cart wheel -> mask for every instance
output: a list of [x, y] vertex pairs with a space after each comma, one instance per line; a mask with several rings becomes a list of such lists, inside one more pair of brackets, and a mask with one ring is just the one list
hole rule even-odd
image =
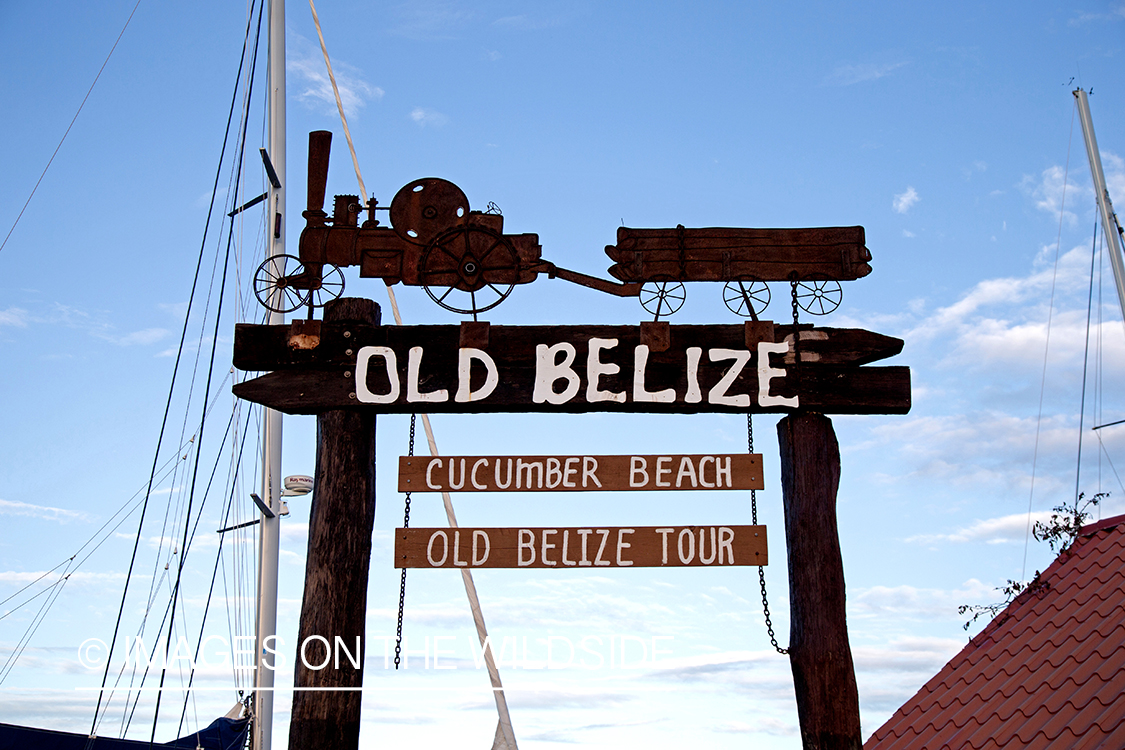
[[439, 178], [423, 178], [409, 183], [397, 192], [390, 205], [390, 219], [393, 230], [403, 239], [410, 243], [426, 246], [444, 232], [464, 222], [469, 213], [469, 202], [463, 191], [453, 183]]
[[325, 263], [322, 267], [319, 284], [314, 284], [310, 290], [306, 303], [316, 307], [323, 307], [327, 302], [340, 297], [345, 285], [345, 281], [342, 271], [337, 265], [330, 263]]
[[419, 261], [419, 281], [427, 293], [439, 306], [456, 313], [475, 315], [495, 307], [509, 295], [519, 279], [520, 264], [518, 254], [509, 241], [499, 233], [485, 227], [473, 225], [463, 225], [448, 230], [440, 235], [427, 246]]
[[686, 290], [682, 283], [674, 281], [650, 281], [643, 284], [640, 290], [639, 299], [642, 308], [655, 316], [656, 321], [663, 315], [671, 315], [678, 311], [683, 305], [686, 298]]
[[753, 277], [747, 277], [739, 280], [729, 281], [723, 287], [723, 300], [728, 309], [739, 316], [757, 320], [759, 315], [768, 305], [771, 299], [770, 289], [766, 283]]
[[842, 302], [842, 288], [838, 281], [829, 279], [822, 276], [813, 275], [804, 278], [796, 283], [793, 293], [796, 302], [800, 309], [812, 315], [826, 315], [836, 310]]
[[[290, 279], [303, 273], [304, 269], [300, 259], [294, 256], [281, 254], [269, 258], [258, 267], [254, 277], [254, 293], [261, 305], [274, 312], [283, 313], [292, 312], [306, 303], [308, 296], [307, 290], [298, 289], [290, 283]], [[286, 270], [291, 271], [286, 275]]]

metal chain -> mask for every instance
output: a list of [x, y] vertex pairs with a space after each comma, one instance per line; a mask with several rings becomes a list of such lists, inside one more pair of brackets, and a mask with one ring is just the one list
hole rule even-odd
[[[778, 653], [784, 655], [789, 651], [779, 646], [773, 627], [768, 602], [766, 585], [763, 566], [758, 566], [761, 593], [764, 616], [768, 634], [772, 645]], [[747, 424], [748, 452], [752, 454], [754, 450], [752, 415], [747, 412]], [[756, 490], [751, 489], [752, 523], [757, 526], [757, 513]]]
[[[395, 669], [399, 669], [401, 657], [402, 635], [407, 570], [404, 566], [401, 573], [399, 602], [398, 606], [396, 640], [394, 661]], [[408, 455], [413, 457], [415, 443], [416, 421], [417, 414], [412, 414], [410, 423]], [[411, 497], [411, 493], [406, 491], [403, 528], [409, 528]]]

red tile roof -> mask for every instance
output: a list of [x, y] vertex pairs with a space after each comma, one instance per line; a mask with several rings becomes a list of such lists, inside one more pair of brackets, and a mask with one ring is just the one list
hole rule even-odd
[[1008, 748], [1098, 748], [1118, 750], [1125, 747], [1125, 514], [1084, 527], [1069, 553], [1060, 555], [1040, 577], [1047, 588], [1022, 593], [868, 740], [864, 750], [916, 750]]

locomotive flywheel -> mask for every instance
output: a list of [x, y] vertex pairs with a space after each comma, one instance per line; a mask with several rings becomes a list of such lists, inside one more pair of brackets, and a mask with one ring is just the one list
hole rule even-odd
[[461, 225], [445, 231], [428, 244], [419, 261], [419, 280], [426, 292], [439, 306], [456, 313], [475, 315], [495, 307], [509, 295], [518, 281], [520, 268], [518, 253], [504, 236], [486, 227], [475, 225]]

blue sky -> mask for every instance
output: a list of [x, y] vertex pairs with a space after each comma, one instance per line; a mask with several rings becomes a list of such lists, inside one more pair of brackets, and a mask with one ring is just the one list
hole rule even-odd
[[[967, 640], [956, 606], [997, 600], [996, 587], [1046, 566], [1051, 552], [1032, 541], [1024, 558], [1028, 507], [1040, 514], [1073, 495], [1095, 202], [1070, 90], [1087, 87], [1112, 197], [1125, 203], [1125, 97], [1121, 69], [1125, 8], [1119, 1], [1003, 5], [506, 2], [329, 3], [318, 6], [368, 188], [386, 205], [400, 185], [431, 174], [457, 182], [476, 209], [496, 201], [509, 232], [538, 232], [546, 259], [601, 276], [618, 226], [865, 226], [873, 273], [845, 286], [844, 305], [823, 324], [868, 328], [906, 340], [894, 363], [912, 367], [915, 408], [907, 415], [835, 418], [843, 459], [839, 520], [864, 733], [871, 733]], [[0, 599], [73, 554], [148, 478], [213, 181], [248, 9], [209, 1], [178, 6], [143, 2], [0, 257], [0, 382], [5, 430], [0, 432]], [[476, 579], [492, 634], [544, 648], [548, 638], [666, 638], [659, 668], [582, 670], [501, 667], [521, 747], [683, 746], [689, 739], [714, 747], [799, 747], [788, 662], [772, 652], [762, 619], [755, 570], [616, 570], [603, 575], [485, 570]], [[0, 4], [2, 174], [0, 232], [10, 229], [132, 8], [131, 2]], [[370, 654], [362, 742], [488, 743], [496, 726], [486, 675], [472, 665], [472, 626], [461, 583], [444, 570], [410, 574], [405, 624], [412, 646], [444, 636], [458, 670], [383, 671], [378, 645]], [[4, 719], [86, 731], [100, 674], [76, 662], [81, 641], [111, 636], [136, 524], [134, 515], [72, 577], [0, 691]], [[745, 423], [734, 416], [540, 416], [435, 417], [439, 448], [449, 454], [732, 452], [745, 450]], [[455, 496], [464, 525], [749, 523], [749, 500], [741, 494], [629, 496]], [[1125, 334], [1106, 262], [1098, 258], [1081, 490], [1113, 492], [1102, 514], [1125, 513], [1125, 428], [1087, 429], [1125, 416], [1117, 373], [1125, 364]], [[328, 194], [357, 192], [307, 5], [290, 2], [288, 26], [289, 238], [300, 233], [307, 131], [326, 128], [336, 134]], [[380, 482], [368, 620], [371, 638], [393, 634], [398, 579], [390, 560], [390, 534], [403, 515], [391, 468], [406, 446], [406, 417], [386, 417], [379, 424]], [[636, 323], [637, 304], [541, 277], [491, 312], [492, 323]], [[754, 420], [767, 475], [758, 510], [771, 533], [770, 602], [781, 644], [788, 642], [788, 601], [774, 416]], [[234, 321], [259, 316], [244, 283], [260, 257], [260, 215], [247, 213], [230, 271], [243, 303], [227, 301], [216, 353], [215, 414], [230, 414], [228, 371]], [[170, 525], [146, 527], [138, 591], [158, 581], [186, 489], [190, 457], [163, 483], [150, 512]], [[295, 642], [309, 502], [297, 499], [284, 523], [281, 634]], [[192, 317], [187, 359], [198, 375], [192, 400], [178, 392], [167, 444], [188, 440], [199, 414], [212, 328]], [[297, 417], [286, 422], [285, 473], [313, 473], [315, 422]], [[716, 289], [698, 284], [673, 323], [733, 322]], [[185, 633], [199, 618], [216, 544], [210, 530], [185, 593]], [[418, 288], [397, 288], [406, 323], [454, 323]], [[202, 722], [233, 702], [229, 676], [217, 669], [194, 704]], [[251, 115], [243, 200], [260, 192], [261, 104]], [[44, 597], [0, 620], [0, 654], [14, 649]], [[441, 525], [440, 498], [418, 496], [413, 524]], [[386, 302], [381, 283], [348, 274], [348, 292]], [[225, 229], [206, 245], [204, 284], [225, 247]], [[201, 441], [209, 457], [218, 451], [224, 415]], [[219, 501], [213, 500], [200, 528], [219, 528]], [[767, 318], [787, 319], [777, 287]], [[285, 738], [288, 695], [281, 692], [278, 736]], [[250, 480], [238, 492], [241, 516], [249, 517]], [[141, 618], [144, 603], [130, 601], [125, 617]]]

